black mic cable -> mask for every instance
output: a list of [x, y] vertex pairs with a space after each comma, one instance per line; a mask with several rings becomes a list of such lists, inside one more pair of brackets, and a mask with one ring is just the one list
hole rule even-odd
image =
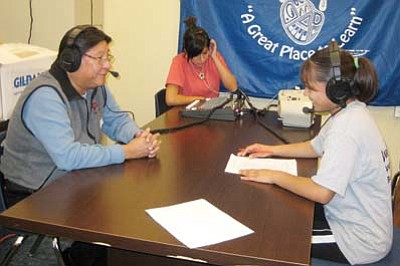
[[261, 126], [285, 144], [289, 144], [289, 142], [284, 138], [277, 133], [272, 129], [265, 123], [260, 118], [260, 113], [261, 113], [265, 110], [260, 110], [255, 107], [254, 106], [250, 101], [249, 97], [247, 95], [243, 90], [238, 87], [239, 92], [244, 96], [247, 103], [253, 112], [257, 123], [261, 125]]
[[[105, 91], [103, 91], [103, 93], [105, 96], [105, 100], [106, 106], [111, 112], [116, 113], [127, 113], [131, 115], [133, 120], [135, 120], [135, 117], [133, 112], [128, 110], [113, 110], [108, 106], [107, 101], [107, 95]], [[114, 78], [118, 78], [120, 76], [119, 72], [110, 70], [108, 71]], [[104, 90], [104, 85], [103, 88], [102, 86], [103, 90]]]
[[258, 114], [256, 114], [256, 119], [257, 123], [261, 125], [261, 126], [273, 135], [285, 144], [289, 144], [289, 140], [288, 142], [284, 137], [281, 136], [268, 126], [265, 122], [260, 119]]
[[[103, 87], [102, 85], [101, 89], [105, 103], [105, 107], [110, 111], [117, 114], [120, 113], [124, 113], [128, 114], [132, 116], [133, 121], [135, 121], [135, 116], [133, 112], [129, 110], [114, 110], [109, 107], [107, 99], [108, 101], [107, 93], [104, 85]], [[92, 95], [92, 99], [94, 96], [95, 95]], [[116, 73], [119, 75], [117, 71]]]
[[341, 106], [339, 105], [333, 108], [328, 109], [319, 111], [315, 111], [313, 106], [312, 108], [307, 107], [303, 107], [302, 111], [306, 114], [316, 115], [316, 113], [320, 113], [329, 112], [333, 110], [338, 109], [335, 113], [331, 114], [330, 115], [324, 122], [320, 127], [319, 131], [320, 130], [325, 126], [330, 119], [342, 110], [345, 109]]

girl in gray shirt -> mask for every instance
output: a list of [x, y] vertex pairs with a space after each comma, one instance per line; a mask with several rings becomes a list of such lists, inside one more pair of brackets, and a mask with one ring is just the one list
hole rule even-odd
[[240, 170], [241, 179], [277, 185], [316, 202], [316, 209], [312, 242], [312, 256], [333, 261], [355, 264], [365, 264], [380, 260], [389, 253], [392, 243], [392, 219], [389, 160], [386, 146], [380, 133], [365, 104], [374, 98], [378, 89], [377, 75], [371, 62], [365, 58], [355, 58], [348, 52], [340, 50], [336, 42], [331, 42], [328, 47], [317, 52], [302, 65], [301, 78], [305, 88], [304, 92], [313, 102], [315, 112], [329, 112], [330, 116], [318, 135], [310, 141], [292, 144], [271, 146], [256, 143], [246, 147], [238, 153], [243, 156], [258, 157], [272, 156], [279, 157], [320, 158], [319, 168], [316, 175], [311, 178], [296, 176], [283, 172], [265, 169], [261, 170]]

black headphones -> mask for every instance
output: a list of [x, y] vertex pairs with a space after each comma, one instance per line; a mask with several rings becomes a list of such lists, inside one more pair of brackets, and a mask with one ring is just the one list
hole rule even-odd
[[93, 26], [89, 25], [79, 25], [72, 29], [69, 33], [67, 37], [66, 44], [65, 48], [61, 51], [61, 53], [59, 57], [59, 61], [60, 65], [65, 71], [70, 72], [74, 72], [78, 70], [80, 66], [82, 54], [79, 47], [77, 46], [75, 42], [78, 36], [84, 31], [89, 28], [93, 28]]
[[332, 78], [327, 82], [326, 89], [326, 93], [328, 98], [334, 103], [338, 104], [341, 108], [345, 108], [347, 100], [357, 95], [358, 95], [358, 90], [354, 84], [353, 79], [343, 78], [341, 74], [341, 69], [340, 50], [337, 41], [333, 41], [329, 43], [329, 51], [331, 67]]

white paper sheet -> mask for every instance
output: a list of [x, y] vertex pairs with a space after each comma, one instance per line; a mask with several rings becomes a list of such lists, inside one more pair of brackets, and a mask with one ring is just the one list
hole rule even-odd
[[177, 239], [189, 248], [195, 248], [205, 246], [222, 242], [244, 236], [254, 232], [214, 206], [204, 199], [200, 199], [188, 202], [171, 206], [145, 210], [149, 215]]
[[293, 175], [297, 175], [297, 163], [295, 159], [282, 159], [260, 158], [253, 158], [237, 156], [232, 153], [225, 169], [225, 172], [237, 174], [239, 173], [239, 170], [246, 169], [267, 169], [284, 171]]

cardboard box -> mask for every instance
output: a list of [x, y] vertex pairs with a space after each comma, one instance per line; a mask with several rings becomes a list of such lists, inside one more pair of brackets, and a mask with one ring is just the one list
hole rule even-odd
[[5, 120], [9, 119], [12, 113], [14, 107], [21, 93], [30, 82], [44, 71], [49, 69], [51, 65], [57, 56], [56, 52], [45, 48], [21, 43], [6, 43], [0, 45], [0, 114], [0, 119]]

